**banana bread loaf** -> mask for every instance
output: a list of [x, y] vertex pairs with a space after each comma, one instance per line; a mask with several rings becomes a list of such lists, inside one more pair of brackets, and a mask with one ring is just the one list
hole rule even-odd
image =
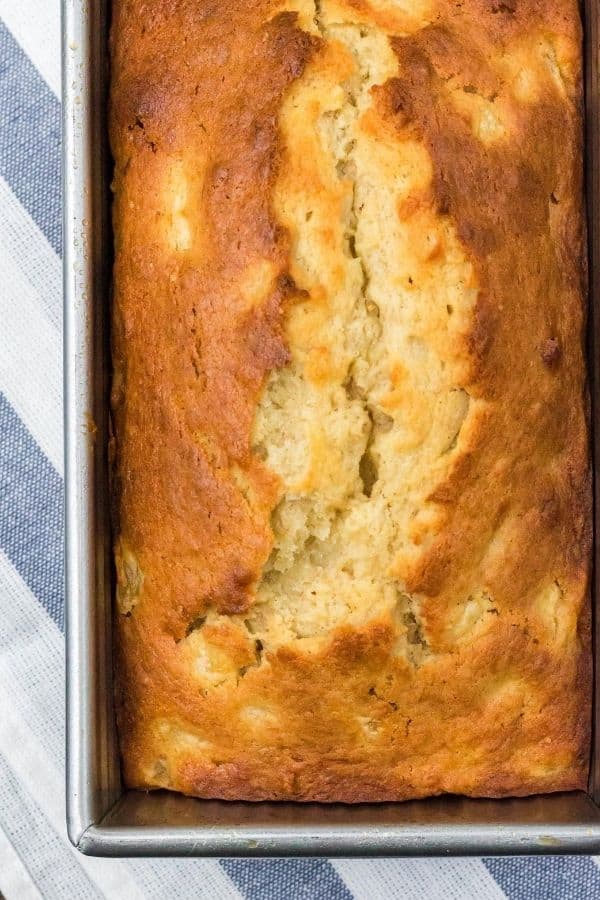
[[111, 140], [115, 159], [114, 442], [118, 705], [124, 776], [129, 787], [173, 789], [199, 797], [339, 801], [397, 800], [449, 792], [480, 796], [517, 795], [585, 787], [588, 768], [591, 670], [588, 589], [591, 519], [583, 334], [586, 260], [582, 199], [581, 36], [577, 0], [115, 0], [112, 33]]

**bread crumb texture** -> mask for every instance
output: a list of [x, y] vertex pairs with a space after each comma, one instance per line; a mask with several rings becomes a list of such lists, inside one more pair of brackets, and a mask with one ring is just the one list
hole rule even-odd
[[201, 797], [338, 801], [398, 800], [450, 792], [482, 797], [584, 788], [588, 767], [591, 669], [589, 611], [590, 498], [584, 357], [585, 238], [582, 209], [581, 36], [576, 0], [182, 0], [116, 0], [112, 33], [111, 139], [115, 158], [115, 297], [113, 314], [118, 705], [125, 781], [132, 787], [173, 789]]

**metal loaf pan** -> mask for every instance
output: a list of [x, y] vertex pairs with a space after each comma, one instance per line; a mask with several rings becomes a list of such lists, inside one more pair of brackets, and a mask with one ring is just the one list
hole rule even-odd
[[[111, 628], [112, 587], [108, 506], [107, 446], [108, 424], [108, 315], [112, 256], [109, 211], [110, 160], [106, 144], [106, 117], [108, 0], [63, 0], [65, 255], [66, 576], [67, 592], [67, 812], [69, 838], [82, 853], [106, 856], [391, 856], [572, 853], [600, 854], [600, 763], [594, 751], [589, 792], [492, 801], [447, 797], [401, 804], [337, 805], [200, 801], [164, 792], [145, 793], [122, 790], [112, 701]], [[598, 105], [598, 0], [585, 0], [587, 145], [587, 191], [589, 212], [591, 281], [589, 335], [595, 466], [600, 465], [600, 247], [600, 121]], [[596, 535], [593, 595], [600, 596], [599, 540]], [[596, 664], [596, 713], [600, 697], [599, 668]], [[599, 716], [595, 716], [595, 746], [600, 747]], [[596, 509], [600, 494], [596, 480]]]

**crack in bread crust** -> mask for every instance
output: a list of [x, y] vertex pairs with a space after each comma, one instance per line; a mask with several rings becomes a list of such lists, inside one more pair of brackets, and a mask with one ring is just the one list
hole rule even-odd
[[399, 3], [386, 0], [261, 0], [253, 4], [116, 0], [112, 34], [111, 139], [115, 157], [115, 268], [113, 409], [116, 435], [119, 726], [125, 779], [131, 787], [165, 787], [204, 797], [358, 801], [403, 799], [447, 792], [497, 796], [584, 787], [588, 766], [590, 674], [588, 582], [590, 502], [582, 332], [585, 262], [582, 203], [580, 25], [572, 0], [496, 7], [481, 0]]

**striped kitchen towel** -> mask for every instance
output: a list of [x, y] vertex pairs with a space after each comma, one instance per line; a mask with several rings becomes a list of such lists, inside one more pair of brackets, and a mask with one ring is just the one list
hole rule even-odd
[[64, 785], [62, 499], [61, 246], [60, 171], [60, 0], [0, 0], [0, 655], [0, 892], [9, 900], [45, 897], [54, 900], [169, 898], [276, 900], [352, 900], [503, 898], [516, 900], [600, 898], [600, 873], [595, 858], [335, 861], [165, 860], [112, 861], [84, 858], [69, 846], [65, 828]]

